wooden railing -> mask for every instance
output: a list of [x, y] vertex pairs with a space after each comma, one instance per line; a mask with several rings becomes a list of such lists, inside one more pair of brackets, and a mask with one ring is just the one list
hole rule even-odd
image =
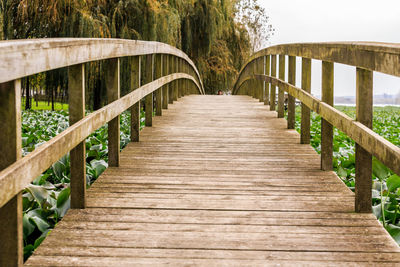
[[[131, 141], [139, 141], [140, 113], [140, 99], [145, 98], [146, 126], [152, 126], [153, 101], [155, 93], [155, 102], [156, 115], [162, 115], [162, 109], [168, 109], [168, 104], [187, 94], [204, 94], [201, 78], [193, 62], [181, 51], [164, 43], [113, 39], [39, 39], [37, 40], [6, 41], [0, 42], [0, 185], [0, 266], [15, 266], [22, 265], [23, 257], [22, 246], [22, 192], [26, 186], [64, 155], [70, 152], [71, 168], [71, 208], [86, 208], [86, 179], [85, 138], [108, 122], [108, 150], [109, 166], [114, 167], [119, 166], [120, 140], [119, 114], [127, 110], [131, 111]], [[70, 127], [23, 158], [21, 156], [21, 78], [62, 67], [68, 67], [69, 113]], [[108, 105], [85, 117], [85, 63], [107, 59], [106, 82]], [[133, 64], [131, 92], [120, 99], [120, 61], [121, 57], [129, 57]], [[145, 58], [145, 81], [141, 83], [141, 58]]]
[[[278, 86], [277, 116], [281, 119], [284, 115], [284, 92], [288, 92], [288, 99], [287, 103], [288, 117], [287, 124], [289, 129], [295, 129], [295, 99], [301, 100], [301, 143], [306, 144], [310, 143], [310, 110], [321, 115], [321, 170], [333, 170], [333, 126], [342, 131], [356, 142], [355, 185], [355, 212], [371, 212], [372, 208], [372, 156], [377, 158], [394, 172], [400, 176], [400, 148], [385, 139], [372, 131], [373, 91], [373, 71], [379, 72], [396, 76], [400, 76], [400, 44], [372, 43], [306, 43], [304, 44], [292, 44], [273, 46], [255, 53], [243, 67], [233, 88], [233, 94], [242, 94], [252, 96], [269, 105], [271, 110], [275, 110], [276, 88]], [[332, 107], [334, 99], [334, 63], [341, 63], [356, 67], [356, 116], [355, 120]], [[322, 60], [322, 99], [320, 100], [311, 95], [311, 59]], [[296, 71], [296, 57], [302, 57], [301, 88], [295, 87]], [[288, 72], [288, 81], [285, 83], [285, 60], [287, 55], [289, 59]], [[276, 77], [277, 57], [279, 57], [279, 78]]]

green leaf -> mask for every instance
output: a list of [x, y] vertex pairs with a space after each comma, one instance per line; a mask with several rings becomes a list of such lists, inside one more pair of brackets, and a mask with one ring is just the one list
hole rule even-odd
[[23, 231], [24, 239], [25, 239], [34, 231], [35, 227], [34, 225], [30, 223], [29, 218], [30, 217], [26, 214], [24, 214], [23, 217]]
[[26, 246], [24, 246], [24, 260], [27, 260], [32, 254], [34, 250], [34, 246], [30, 244]]
[[347, 171], [341, 166], [339, 166], [337, 170], [337, 175], [338, 173], [339, 177], [346, 178], [347, 176]]
[[108, 167], [108, 164], [103, 160], [92, 160], [90, 163], [91, 167], [95, 170], [95, 178], [99, 177], [104, 170]]
[[58, 208], [62, 207], [69, 198], [70, 194], [70, 188], [66, 188], [62, 190], [59, 194], [57, 200], [57, 208]]
[[372, 161], [373, 169], [373, 173], [378, 179], [382, 180], [386, 179], [389, 175], [390, 173], [387, 167], [378, 160], [375, 158], [373, 158], [373, 163]]
[[48, 196], [48, 193], [46, 189], [40, 186], [30, 184], [26, 189], [27, 193], [28, 191], [38, 203], [40, 206], [41, 207], [42, 207]]
[[399, 176], [394, 174], [395, 175], [390, 176], [387, 180], [387, 183], [388, 191], [393, 192], [398, 188], [400, 187], [400, 178]]
[[396, 242], [400, 245], [400, 228], [399, 226], [391, 225], [393, 224], [388, 224], [386, 228], [386, 229]]
[[64, 171], [65, 173], [66, 167], [63, 162], [59, 160], [60, 161], [55, 162], [52, 166], [52, 170], [53, 168], [54, 173], [58, 179], [62, 179], [63, 177], [63, 175]]
[[37, 227], [41, 232], [45, 232], [50, 226], [46, 221], [41, 218], [37, 216], [33, 216], [29, 218], [29, 221], [37, 226]]

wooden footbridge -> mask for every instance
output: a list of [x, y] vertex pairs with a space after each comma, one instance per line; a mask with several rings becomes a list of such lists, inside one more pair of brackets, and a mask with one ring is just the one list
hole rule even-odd
[[[286, 266], [398, 266], [400, 262], [400, 248], [371, 213], [371, 157], [376, 157], [395, 172], [400, 175], [400, 149], [372, 131], [372, 75], [374, 71], [400, 76], [400, 46], [394, 44], [338, 43], [281, 45], [265, 49], [255, 54], [244, 66], [233, 89], [233, 96], [208, 96], [204, 94], [200, 76], [193, 62], [181, 51], [161, 43], [106, 39], [54, 39], [44, 40], [0, 42], [0, 141], [0, 223], [0, 266], [133, 266], [137, 265]], [[20, 78], [61, 67], [69, 67], [70, 128], [21, 159], [21, 131]], [[71, 157], [71, 209], [29, 259], [24, 264], [22, 258], [22, 192], [27, 185], [68, 151]], [[340, 129], [356, 141], [356, 183], [355, 194], [345, 186], [332, 170], [332, 126]], [[333, 108], [333, 92], [334, 62], [357, 66], [357, 120], [352, 119]], [[87, 191], [85, 176], [85, 138], [107, 122], [108, 126], [109, 167]], [[85, 117], [85, 62], [107, 60], [106, 82], [109, 104]], [[131, 92], [120, 98], [119, 61], [120, 57], [130, 57], [133, 64]], [[322, 116], [321, 157], [310, 146], [310, 109]], [[322, 60], [322, 101], [310, 95], [311, 59]], [[121, 153], [119, 147], [119, 115], [126, 110], [131, 111], [131, 142]], [[294, 130], [295, 98], [302, 102], [301, 135]], [[139, 104], [145, 98], [146, 128], [139, 133]], [[296, 74], [296, 56], [302, 59], [302, 88], [294, 87]], [[284, 119], [284, 92], [288, 93], [288, 121]], [[286, 55], [289, 59], [287, 83], [285, 79]], [[278, 88], [278, 104], [276, 113], [275, 100]], [[279, 56], [279, 79], [276, 69]]]

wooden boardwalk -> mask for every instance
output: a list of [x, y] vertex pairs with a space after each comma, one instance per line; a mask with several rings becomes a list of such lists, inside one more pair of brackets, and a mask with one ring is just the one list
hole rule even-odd
[[286, 120], [276, 118], [276, 113], [256, 100], [246, 96], [187, 96], [170, 105], [163, 115], [153, 119], [153, 127], [143, 129], [140, 143], [132, 143], [121, 153], [121, 167], [107, 169], [88, 191], [88, 208], [84, 210], [70, 210], [25, 265], [44, 266], [121, 266], [148, 265], [267, 266], [330, 266], [359, 265], [400, 266], [400, 249], [372, 214], [354, 214], [354, 195], [333, 172], [319, 171], [320, 157], [310, 146], [299, 144], [299, 134], [293, 130], [286, 130]]

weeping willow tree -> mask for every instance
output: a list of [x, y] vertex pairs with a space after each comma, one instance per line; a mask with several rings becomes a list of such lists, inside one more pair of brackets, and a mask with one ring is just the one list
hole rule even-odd
[[[205, 88], [207, 93], [214, 93], [219, 90], [227, 91], [231, 86], [238, 71], [253, 48], [254, 32], [249, 31], [249, 22], [238, 18], [238, 14], [243, 14], [245, 0], [68, 0], [2, 0], [0, 8], [1, 29], [0, 36], [4, 39], [38, 38], [57, 37], [90, 37], [153, 40], [167, 43], [181, 49], [190, 56], [198, 67], [204, 81]], [[104, 62], [87, 63], [87, 94], [88, 106], [96, 110], [106, 103], [104, 79]], [[47, 98], [52, 99], [67, 95], [67, 73], [65, 69], [51, 71], [39, 77], [45, 82], [34, 82], [34, 84], [44, 84]], [[129, 59], [122, 59], [121, 93], [125, 95], [129, 90], [131, 68]], [[28, 88], [30, 81], [38, 78], [29, 78], [27, 84]], [[253, 10], [256, 16], [260, 16], [257, 10]]]

